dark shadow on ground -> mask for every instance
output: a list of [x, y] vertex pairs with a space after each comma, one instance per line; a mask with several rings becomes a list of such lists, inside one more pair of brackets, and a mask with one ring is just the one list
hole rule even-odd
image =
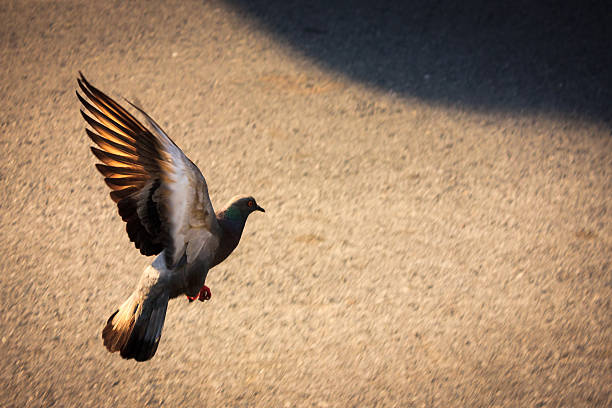
[[418, 0], [412, 1], [384, 0], [329, 1], [317, 0], [228, 0], [230, 4], [245, 12], [299, 51], [323, 65], [357, 80], [409, 97], [415, 97], [432, 102], [484, 110], [539, 111], [585, 116], [612, 123], [612, 7], [608, 1], [564, 1]]

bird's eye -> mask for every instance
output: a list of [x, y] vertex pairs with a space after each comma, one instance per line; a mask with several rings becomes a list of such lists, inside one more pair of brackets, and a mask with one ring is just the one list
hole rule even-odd
[[252, 207], [254, 204], [255, 203], [251, 200], [249, 200], [247, 205], [249, 206], [247, 207]]

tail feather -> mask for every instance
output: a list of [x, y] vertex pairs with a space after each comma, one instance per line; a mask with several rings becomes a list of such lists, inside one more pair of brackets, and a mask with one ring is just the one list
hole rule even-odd
[[152, 296], [148, 293], [142, 297], [142, 291], [135, 291], [114, 314], [110, 316], [102, 333], [104, 344], [110, 352], [120, 351], [120, 355], [126, 359], [134, 359], [138, 361], [145, 361], [151, 359], [157, 350], [165, 318], [169, 298], [167, 294], [163, 293]]
[[136, 315], [138, 308], [138, 302], [134, 293], [120, 306], [120, 308], [111, 315], [102, 333], [105, 347], [111, 352], [119, 351], [127, 342], [129, 338], [136, 319]]

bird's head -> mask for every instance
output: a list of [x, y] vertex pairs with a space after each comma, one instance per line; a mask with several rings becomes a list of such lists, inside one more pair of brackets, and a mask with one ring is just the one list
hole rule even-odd
[[226, 216], [230, 218], [239, 218], [246, 219], [251, 212], [258, 211], [265, 212], [265, 210], [257, 204], [255, 199], [251, 196], [239, 196], [233, 198], [228, 205], [225, 211]]

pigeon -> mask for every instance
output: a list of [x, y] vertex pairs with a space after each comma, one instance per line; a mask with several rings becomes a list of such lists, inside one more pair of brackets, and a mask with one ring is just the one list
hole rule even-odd
[[98, 147], [91, 146], [91, 151], [100, 162], [95, 165], [111, 190], [110, 197], [116, 204], [130, 240], [144, 256], [156, 255], [153, 261], [144, 271], [133, 293], [109, 318], [102, 332], [103, 343], [110, 353], [120, 351], [121, 358], [147, 361], [155, 355], [161, 336], [169, 300], [185, 294], [189, 301], [210, 299], [211, 293], [205, 282], [208, 271], [226, 259], [238, 245], [248, 216], [255, 211], [265, 212], [252, 196], [235, 196], [222, 210], [215, 213], [209, 197], [206, 181], [198, 168], [169, 137], [151, 117], [140, 108], [125, 100], [146, 119], [147, 127], [117, 102], [96, 88], [79, 72], [78, 85], [84, 97], [76, 90], [77, 97], [87, 112], [80, 110], [83, 117], [93, 131], [86, 127], [86, 134]]

